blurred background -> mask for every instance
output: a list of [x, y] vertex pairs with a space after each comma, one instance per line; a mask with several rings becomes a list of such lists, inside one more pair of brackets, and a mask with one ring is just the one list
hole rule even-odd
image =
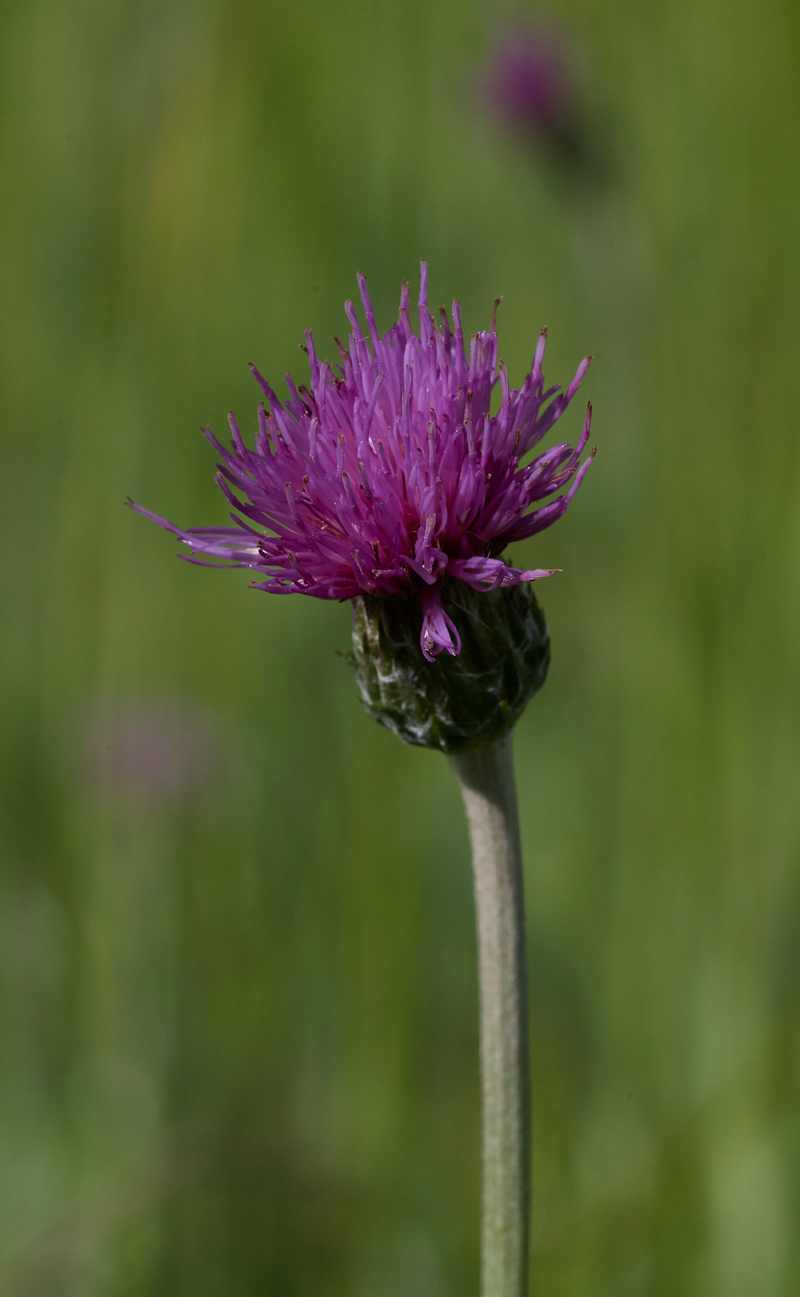
[[[346, 663], [349, 607], [250, 592], [247, 572], [213, 573], [175, 561], [176, 542], [122, 506], [128, 494], [186, 527], [227, 521], [200, 423], [224, 435], [229, 407], [252, 433], [259, 394], [246, 365], [303, 375], [302, 328], [329, 357], [359, 270], [366, 273], [382, 329], [395, 319], [400, 283], [429, 259], [433, 304], [461, 298], [469, 331], [486, 326], [498, 293], [500, 350], [518, 386], [543, 323], [551, 329], [545, 377], [566, 383], [587, 351], [599, 457], [567, 518], [511, 555], [520, 564], [564, 569], [539, 590], [554, 642], [551, 676], [516, 730], [531, 965], [534, 1155], [533, 1273], [538, 1297], [784, 1297], [800, 1286], [800, 499], [795, 389], [800, 319], [800, 9], [786, 0], [674, 0], [670, 5], [558, 0], [546, 11], [466, 0], [311, 0], [295, 6], [262, 0], [6, 0], [0, 32], [0, 405], [4, 435], [0, 740], [0, 1294], [4, 1297], [463, 1297], [477, 1292], [479, 1171], [476, 966], [468, 847], [457, 788], [444, 758], [404, 746], [363, 714]], [[577, 405], [558, 430], [578, 435]]]

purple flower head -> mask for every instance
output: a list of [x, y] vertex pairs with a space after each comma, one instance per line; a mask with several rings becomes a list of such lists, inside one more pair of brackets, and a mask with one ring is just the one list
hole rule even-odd
[[97, 708], [87, 719], [85, 751], [90, 779], [97, 788], [159, 801], [179, 801], [201, 796], [220, 771], [220, 743], [215, 728], [199, 707], [176, 701], [155, 703], [144, 700], [119, 701]]
[[[579, 462], [590, 433], [591, 406], [576, 448], [564, 442], [528, 461], [528, 454], [552, 428], [576, 392], [591, 359], [585, 358], [565, 393], [555, 386], [545, 391], [542, 370], [547, 331], [539, 338], [532, 367], [519, 390], [512, 389], [499, 354], [495, 322], [464, 345], [459, 302], [452, 303], [452, 328], [443, 307], [437, 326], [427, 304], [427, 265], [422, 262], [418, 337], [409, 323], [409, 286], [403, 285], [398, 322], [381, 338], [363, 277], [358, 278], [368, 329], [365, 337], [351, 301], [344, 305], [352, 329], [347, 350], [338, 342], [341, 364], [318, 360], [310, 331], [305, 333], [311, 375], [310, 389], [285, 376], [290, 398], [284, 405], [256, 369], [250, 366], [267, 399], [259, 407], [255, 449], [247, 448], [232, 413], [229, 417], [233, 440], [229, 451], [205, 428], [205, 434], [222, 459], [216, 480], [234, 509], [233, 526], [183, 530], [134, 503], [133, 508], [179, 537], [192, 550], [192, 563], [251, 567], [263, 577], [254, 587], [274, 593], [299, 593], [341, 600], [364, 594], [417, 598], [422, 610], [421, 649], [430, 662], [442, 650], [458, 655], [461, 641], [441, 599], [444, 576], [485, 592], [550, 575], [554, 570], [520, 570], [507, 566], [500, 556], [506, 546], [543, 530], [562, 516], [578, 488], [592, 458]], [[493, 390], [500, 383], [498, 413], [489, 413]], [[529, 508], [570, 484], [567, 491], [528, 513]]]
[[489, 105], [496, 115], [515, 127], [545, 135], [557, 133], [565, 124], [570, 108], [571, 91], [565, 45], [553, 32], [541, 27], [508, 29], [498, 41], [490, 61], [486, 82], [486, 93]]

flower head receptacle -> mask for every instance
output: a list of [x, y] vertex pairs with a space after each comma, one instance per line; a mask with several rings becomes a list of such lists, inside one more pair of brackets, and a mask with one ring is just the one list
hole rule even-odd
[[413, 600], [363, 595], [353, 601], [353, 652], [347, 656], [354, 669], [362, 700], [369, 715], [408, 743], [433, 748], [452, 755], [505, 736], [518, 719], [533, 694], [544, 683], [550, 659], [550, 644], [545, 620], [529, 582], [479, 593], [460, 581], [444, 581], [443, 600], [460, 646], [460, 655], [442, 657], [433, 671], [418, 652], [421, 612]]

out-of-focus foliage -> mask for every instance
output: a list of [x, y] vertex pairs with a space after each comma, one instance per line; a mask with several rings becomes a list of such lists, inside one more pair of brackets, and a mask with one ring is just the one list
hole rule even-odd
[[800, 505], [795, 395], [800, 305], [800, 10], [782, 0], [679, 0], [666, 6], [565, 0], [550, 15], [573, 39], [590, 167], [501, 135], [475, 88], [502, 11], [461, 0], [286, 5], [245, 0], [8, 0], [3, 13], [0, 137], [0, 403], [3, 430], [0, 973], [0, 1294], [18, 1297], [463, 1297], [476, 1291], [479, 1169], [475, 957], [467, 842], [456, 787], [442, 756], [406, 747], [363, 715], [346, 664], [349, 608], [249, 592], [247, 573], [211, 573], [174, 561], [171, 539], [121, 507], [128, 493], [186, 526], [226, 521], [201, 423], [223, 432], [229, 405], [250, 429], [259, 397], [247, 360], [278, 381], [310, 324], [326, 354], [363, 269], [384, 328], [424, 254], [437, 301], [460, 296], [469, 328], [484, 326], [499, 291], [501, 354], [518, 380], [542, 323], [551, 326], [546, 377], [566, 381], [587, 350], [600, 454], [568, 518], [515, 553], [518, 563], [565, 569], [539, 588], [554, 644], [550, 677], [516, 731], [531, 955], [535, 1208], [533, 1258], [537, 1297], [790, 1297], [800, 1285], [800, 713]]

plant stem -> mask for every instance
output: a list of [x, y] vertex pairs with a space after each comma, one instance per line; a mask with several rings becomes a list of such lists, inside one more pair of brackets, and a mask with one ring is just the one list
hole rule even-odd
[[530, 1196], [530, 1101], [523, 884], [519, 827], [510, 733], [506, 738], [469, 750], [451, 759], [461, 785], [472, 848], [479, 954], [483, 1182], [482, 1186], [481, 1297], [527, 1297]]

